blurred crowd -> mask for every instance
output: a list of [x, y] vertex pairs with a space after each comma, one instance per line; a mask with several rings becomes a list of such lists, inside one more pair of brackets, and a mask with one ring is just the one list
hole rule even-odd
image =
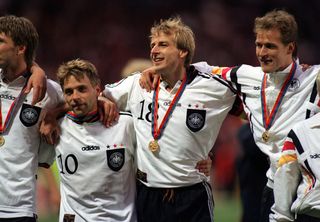
[[299, 50], [305, 62], [311, 64], [316, 63], [319, 56], [318, 50], [320, 31], [314, 27], [319, 19], [320, 2], [315, 0], [309, 0], [307, 5], [298, 0], [239, 0], [235, 1], [229, 0], [199, 0], [195, 1], [187, 0], [182, 1], [174, 0], [123, 0], [119, 1], [105, 0], [79, 0], [75, 1], [59, 0], [0, 0], [0, 14], [14, 14], [28, 17], [36, 26], [40, 35], [40, 43], [37, 60], [47, 71], [48, 76], [53, 76], [58, 65], [65, 61], [79, 57], [94, 62], [103, 78], [103, 83], [118, 81], [120, 77], [120, 70], [131, 57], [148, 57], [149, 44], [148, 39], [149, 27], [157, 20], [179, 14], [182, 18], [195, 32], [197, 46], [194, 61], [206, 60], [211, 64], [230, 66], [243, 63], [256, 64], [254, 49], [254, 37], [252, 31], [254, 18], [273, 8], [284, 8], [295, 15], [300, 26]]

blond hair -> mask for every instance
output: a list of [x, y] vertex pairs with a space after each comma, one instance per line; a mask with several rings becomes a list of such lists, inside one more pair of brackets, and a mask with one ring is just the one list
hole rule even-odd
[[57, 71], [57, 78], [62, 88], [64, 87], [64, 83], [66, 79], [67, 79], [71, 76], [73, 76], [78, 80], [83, 79], [85, 75], [86, 76], [88, 77], [92, 86], [100, 86], [100, 82], [101, 82], [96, 68], [93, 64], [88, 61], [79, 59], [75, 59], [67, 62], [60, 65]]
[[188, 53], [185, 60], [185, 65], [186, 67], [190, 65], [192, 61], [194, 55], [195, 47], [195, 43], [194, 34], [190, 27], [184, 24], [179, 16], [176, 17], [170, 18], [166, 20], [160, 20], [160, 22], [159, 23], [155, 23], [151, 29], [150, 33], [151, 33], [149, 37], [150, 37], [151, 40], [154, 36], [160, 35], [158, 34], [163, 33], [167, 35], [173, 35], [178, 49], [187, 51]]

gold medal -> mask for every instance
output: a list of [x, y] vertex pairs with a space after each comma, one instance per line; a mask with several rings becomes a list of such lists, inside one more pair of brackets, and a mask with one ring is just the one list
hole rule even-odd
[[267, 131], [266, 131], [262, 134], [262, 138], [264, 142], [267, 142], [269, 140], [270, 136], [269, 132]]
[[0, 146], [3, 146], [5, 144], [5, 140], [3, 136], [0, 136]]
[[149, 144], [149, 150], [153, 152], [159, 151], [157, 150], [160, 148], [158, 143], [157, 140], [152, 140], [154, 141], [150, 141]]

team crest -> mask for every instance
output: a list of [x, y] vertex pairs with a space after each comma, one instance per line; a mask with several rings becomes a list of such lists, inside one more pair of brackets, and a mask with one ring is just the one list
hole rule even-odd
[[125, 160], [125, 152], [124, 148], [120, 148], [122, 149], [110, 149], [106, 151], [107, 156], [107, 160], [109, 168], [114, 171], [118, 171], [123, 167]]
[[294, 78], [290, 83], [289, 87], [291, 90], [295, 90], [299, 88], [300, 86], [300, 81], [298, 79]]
[[40, 107], [34, 106], [27, 104], [24, 103], [22, 106], [20, 114], [20, 120], [24, 126], [29, 127], [35, 125], [38, 121], [40, 115], [41, 109]]
[[191, 131], [196, 132], [200, 131], [203, 127], [205, 123], [206, 115], [206, 110], [188, 109], [187, 108], [186, 124]]

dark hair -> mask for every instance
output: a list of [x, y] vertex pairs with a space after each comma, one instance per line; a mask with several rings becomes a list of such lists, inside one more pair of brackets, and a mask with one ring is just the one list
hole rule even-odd
[[25, 60], [28, 67], [29, 68], [31, 67], [36, 55], [36, 50], [38, 46], [39, 42], [39, 37], [35, 27], [33, 25], [31, 21], [26, 18], [22, 17], [18, 17], [13, 15], [6, 15], [8, 16], [4, 16], [0, 17], [0, 33], [3, 33], [8, 36], [12, 38], [13, 41], [16, 46], [24, 46], [26, 47], [25, 56]]

